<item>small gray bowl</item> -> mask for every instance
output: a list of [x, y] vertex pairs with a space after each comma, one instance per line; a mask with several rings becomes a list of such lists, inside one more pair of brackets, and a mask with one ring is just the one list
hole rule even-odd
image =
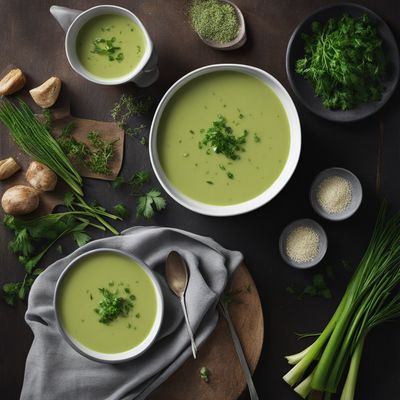
[[[279, 242], [279, 247], [280, 253], [284, 261], [289, 265], [293, 267], [301, 269], [305, 269], [310, 268], [316, 265], [322, 260], [325, 255], [327, 250], [328, 244], [327, 236], [323, 228], [315, 221], [311, 219], [300, 219], [291, 223], [284, 228], [280, 237]], [[309, 227], [316, 231], [319, 237], [319, 243], [318, 252], [315, 258], [309, 261], [303, 263], [299, 263], [293, 260], [287, 255], [286, 250], [286, 243], [288, 235], [295, 229], [302, 226]]]
[[199, 38], [208, 46], [217, 50], [228, 51], [237, 49], [241, 47], [246, 43], [247, 39], [245, 20], [243, 15], [240, 9], [236, 4], [231, 1], [227, 0], [221, 0], [224, 2], [230, 4], [234, 8], [237, 15], [238, 20], [239, 24], [239, 28], [238, 35], [231, 41], [224, 43], [217, 42], [209, 40], [205, 38], [198, 34]]
[[[331, 221], [339, 221], [344, 220], [352, 216], [358, 209], [362, 201], [363, 196], [361, 183], [357, 177], [351, 172], [343, 168], [334, 167], [336, 168], [330, 168], [323, 171], [317, 175], [312, 184], [310, 191], [310, 201], [313, 208], [317, 214]], [[326, 178], [331, 176], [339, 176], [344, 178], [350, 182], [352, 189], [352, 198], [348, 207], [341, 212], [335, 213], [330, 213], [321, 207], [318, 201], [317, 196], [318, 189], [322, 181]]]

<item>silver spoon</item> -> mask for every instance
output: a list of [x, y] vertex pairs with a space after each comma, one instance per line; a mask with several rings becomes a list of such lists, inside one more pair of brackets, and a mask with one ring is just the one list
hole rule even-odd
[[185, 301], [185, 294], [188, 283], [189, 276], [189, 272], [185, 261], [180, 254], [175, 251], [171, 251], [168, 256], [166, 263], [166, 276], [167, 282], [170, 288], [174, 293], [180, 300], [184, 315], [187, 328], [191, 342], [192, 351], [194, 359], [196, 359], [197, 348], [194, 337], [188, 318]]

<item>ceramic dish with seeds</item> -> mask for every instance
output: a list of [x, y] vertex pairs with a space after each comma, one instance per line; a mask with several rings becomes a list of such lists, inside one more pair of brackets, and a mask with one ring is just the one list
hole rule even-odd
[[328, 244], [327, 237], [325, 231], [318, 223], [311, 219], [301, 219], [293, 222], [286, 226], [280, 237], [279, 244], [280, 253], [284, 261], [290, 266], [301, 269], [306, 269], [315, 266], [322, 260], [326, 253]]
[[352, 216], [358, 209], [362, 201], [363, 194], [361, 184], [358, 178], [351, 172], [343, 168], [331, 168], [321, 172], [317, 176], [312, 184], [310, 191], [310, 201], [313, 208], [317, 214], [329, 220], [336, 221], [344, 220]]

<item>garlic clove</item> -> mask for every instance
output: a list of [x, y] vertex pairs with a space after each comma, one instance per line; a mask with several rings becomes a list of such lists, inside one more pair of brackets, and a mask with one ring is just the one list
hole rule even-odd
[[16, 68], [9, 71], [0, 81], [0, 95], [10, 95], [14, 93], [23, 88], [26, 82], [26, 78], [21, 69]]
[[30, 90], [29, 92], [36, 104], [43, 108], [49, 108], [53, 106], [57, 100], [59, 96], [62, 84], [61, 80], [57, 77], [51, 77], [45, 82], [40, 86]]
[[8, 178], [15, 174], [15, 173], [21, 169], [20, 165], [11, 157], [8, 158], [3, 160], [0, 160], [0, 181]]

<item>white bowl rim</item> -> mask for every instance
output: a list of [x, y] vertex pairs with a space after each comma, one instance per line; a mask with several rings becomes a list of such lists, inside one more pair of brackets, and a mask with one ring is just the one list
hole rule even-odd
[[[150, 58], [153, 51], [153, 43], [145, 27], [139, 18], [131, 11], [121, 6], [103, 4], [92, 7], [82, 12], [74, 19], [69, 27], [65, 36], [65, 51], [69, 64], [74, 71], [91, 82], [103, 85], [116, 85], [123, 84], [132, 80], [142, 72]], [[77, 62], [72, 61], [71, 52], [71, 46], [75, 46], [75, 42], [70, 44], [72, 32], [75, 32], [76, 25], [82, 18], [86, 18], [88, 15], [93, 14], [89, 19], [102, 15], [102, 13], [96, 14], [97, 10], [104, 10], [106, 15], [107, 13], [111, 14], [115, 11], [127, 16], [140, 27], [144, 35], [146, 43], [146, 47], [145, 52], [139, 63], [131, 72], [120, 77], [107, 79], [96, 76], [85, 69], [77, 58]], [[87, 21], [85, 21], [78, 29], [76, 33], [77, 35], [82, 27]]]
[[[173, 199], [186, 208], [197, 213], [210, 216], [231, 216], [243, 214], [254, 210], [264, 205], [273, 199], [284, 187], [288, 183], [296, 168], [300, 157], [301, 145], [301, 129], [299, 117], [294, 102], [284, 87], [277, 79], [267, 72], [259, 68], [245, 64], [229, 63], [224, 63], [220, 64], [212, 64], [194, 70], [188, 73], [175, 82], [166, 92], [160, 102], [157, 108], [152, 121], [149, 138], [149, 146], [150, 158], [153, 170], [158, 180], [163, 188]], [[238, 71], [255, 77], [261, 80], [269, 86], [279, 98], [285, 110], [290, 128], [290, 142], [289, 153], [285, 164], [280, 174], [273, 184], [260, 194], [254, 198], [241, 203], [230, 205], [217, 205], [209, 204], [197, 201], [182, 193], [170, 183], [162, 168], [158, 157], [157, 146], [157, 130], [164, 109], [169, 101], [180, 88], [193, 79], [211, 72], [217, 71]]]
[[[61, 335], [72, 348], [82, 355], [92, 360], [107, 363], [118, 363], [127, 361], [136, 358], [146, 351], [154, 342], [160, 330], [164, 314], [164, 302], [161, 287], [154, 273], [142, 260], [131, 254], [122, 250], [104, 247], [88, 251], [78, 256], [68, 264], [59, 277], [56, 284], [53, 301], [53, 307], [56, 318], [57, 327]], [[134, 261], [146, 272], [153, 284], [155, 290], [157, 302], [157, 311], [155, 321], [147, 337], [138, 345], [126, 351], [117, 353], [100, 353], [85, 346], [75, 339], [65, 330], [57, 309], [57, 303], [59, 296], [59, 289], [64, 278], [70, 269], [74, 267], [81, 259], [96, 253], [104, 253], [109, 252], [120, 254], [129, 258]]]

